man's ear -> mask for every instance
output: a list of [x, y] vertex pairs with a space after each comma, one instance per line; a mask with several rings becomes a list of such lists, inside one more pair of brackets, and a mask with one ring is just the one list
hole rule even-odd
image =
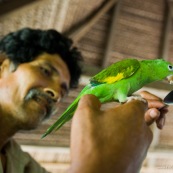
[[0, 78], [3, 76], [1, 75], [6, 76], [6, 74], [13, 72], [17, 69], [17, 64], [16, 64], [11, 61], [10, 60], [6, 55], [2, 54], [0, 54]]

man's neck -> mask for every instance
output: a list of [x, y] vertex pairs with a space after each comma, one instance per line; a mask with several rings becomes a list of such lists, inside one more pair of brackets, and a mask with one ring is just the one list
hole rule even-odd
[[0, 152], [4, 146], [9, 140], [18, 130], [14, 124], [15, 123], [11, 121], [7, 118], [3, 116], [2, 115], [0, 112]]

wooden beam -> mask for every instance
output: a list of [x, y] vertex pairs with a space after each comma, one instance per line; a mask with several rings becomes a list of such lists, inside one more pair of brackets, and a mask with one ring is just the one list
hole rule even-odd
[[[8, 12], [2, 15], [0, 15], [0, 23], [1, 21], [1, 20], [5, 20], [6, 19], [7, 21], [7, 18], [13, 16], [14, 14], [14, 16], [22, 13], [26, 13], [27, 11], [31, 9], [31, 10], [37, 6], [40, 6], [46, 3], [49, 3], [49, 1], [45, 0], [26, 0], [28, 2], [29, 1], [30, 1], [31, 2], [26, 4], [22, 6], [19, 6], [11, 11]], [[26, 1], [24, 0], [22, 0], [22, 1]]]
[[[70, 0], [61, 1], [55, 0], [54, 1], [54, 6], [56, 5], [56, 7], [54, 7], [54, 13], [53, 11], [52, 13], [51, 20], [49, 28], [51, 28], [51, 27], [56, 29], [60, 32], [62, 32], [65, 21], [66, 22], [65, 18], [66, 19], [67, 12], [70, 4]], [[57, 4], [56, 2], [58, 1], [59, 3]]]
[[84, 24], [78, 28], [74, 31], [71, 32], [67, 34], [66, 35], [71, 38], [74, 42], [74, 44], [78, 42], [92, 27], [100, 18], [100, 17], [108, 11], [117, 1], [118, 0], [109, 0], [103, 8], [100, 8], [102, 9], [98, 11], [93, 18], [92, 18]]
[[112, 44], [115, 37], [116, 27], [117, 22], [120, 10], [122, 3], [123, 0], [119, 0], [116, 5], [113, 12], [112, 25], [111, 23], [110, 31], [108, 35], [107, 46], [105, 50], [105, 54], [102, 62], [102, 67], [104, 68], [108, 66], [108, 64], [110, 57], [110, 53], [112, 50]]
[[167, 60], [168, 60], [169, 55], [170, 41], [171, 36], [172, 24], [172, 20], [173, 6], [173, 2], [169, 0], [166, 2], [165, 13], [165, 19], [163, 31], [163, 36], [161, 42], [160, 54], [159, 57], [164, 59]]
[[3, 2], [3, 0], [0, 4], [0, 15], [3, 15], [19, 8], [25, 5], [29, 5], [27, 4], [31, 3], [35, 1], [39, 1], [37, 0], [9, 0], [11, 1], [7, 1]]

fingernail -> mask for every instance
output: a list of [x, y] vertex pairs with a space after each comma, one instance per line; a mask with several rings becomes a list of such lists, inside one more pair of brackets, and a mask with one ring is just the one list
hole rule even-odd
[[151, 118], [155, 118], [159, 116], [158, 114], [159, 113], [154, 110], [151, 110], [150, 112], [150, 116]]

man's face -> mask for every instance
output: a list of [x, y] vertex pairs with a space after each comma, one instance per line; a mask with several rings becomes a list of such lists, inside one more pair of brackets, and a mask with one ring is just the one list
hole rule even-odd
[[0, 81], [0, 113], [15, 120], [18, 125], [22, 129], [31, 129], [37, 127], [40, 121], [48, 117], [56, 112], [57, 108], [57, 104], [62, 97], [67, 93], [69, 86], [70, 79], [70, 75], [67, 67], [63, 60], [57, 55], [51, 55], [46, 53], [39, 56], [34, 60], [30, 62], [18, 65], [17, 69], [11, 72], [12, 62], [7, 59], [3, 62], [1, 66]]

